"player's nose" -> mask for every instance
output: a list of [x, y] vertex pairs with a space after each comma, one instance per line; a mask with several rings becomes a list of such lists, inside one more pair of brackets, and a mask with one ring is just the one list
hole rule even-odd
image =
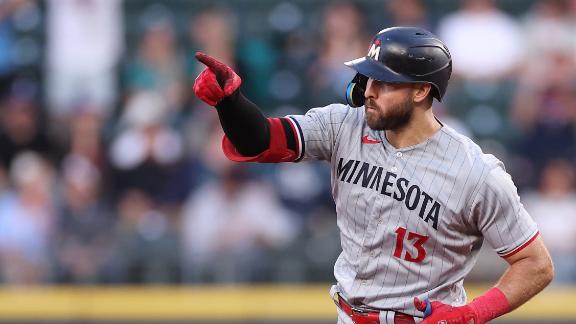
[[366, 99], [368, 98], [372, 98], [376, 97], [377, 91], [376, 84], [372, 78], [369, 78], [367, 82], [365, 92], [364, 90], [364, 95]]

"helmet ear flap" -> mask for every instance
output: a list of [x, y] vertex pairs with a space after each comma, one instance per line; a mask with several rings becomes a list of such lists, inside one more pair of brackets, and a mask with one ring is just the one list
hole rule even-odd
[[355, 108], [363, 106], [365, 99], [364, 94], [367, 84], [368, 78], [358, 72], [347, 87], [346, 92], [346, 99], [349, 106]]

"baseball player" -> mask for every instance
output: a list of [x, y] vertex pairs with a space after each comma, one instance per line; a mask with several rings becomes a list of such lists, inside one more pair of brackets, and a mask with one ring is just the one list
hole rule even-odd
[[[272, 163], [315, 159], [329, 161], [331, 168], [331, 180], [343, 250], [335, 264], [334, 273], [337, 283], [331, 290], [339, 315], [338, 323], [393, 323], [478, 324], [485, 323], [520, 306], [550, 283], [553, 277], [553, 265], [535, 224], [521, 204], [516, 188], [501, 162], [493, 156], [482, 152], [478, 145], [444, 124], [434, 116], [431, 106], [434, 98], [440, 101], [445, 93], [451, 73], [452, 61], [447, 47], [427, 30], [409, 27], [395, 27], [382, 30], [372, 39], [367, 56], [345, 63], [358, 72], [346, 90], [348, 105], [335, 104], [309, 110], [306, 114], [267, 119], [240, 91], [241, 79], [231, 68], [202, 53], [197, 53], [197, 59], [208, 67], [195, 79], [194, 90], [197, 96], [211, 106], [215, 106], [225, 133], [222, 144], [224, 153], [230, 160]], [[510, 265], [495, 286], [468, 304], [462, 282], [475, 263], [484, 240]]]

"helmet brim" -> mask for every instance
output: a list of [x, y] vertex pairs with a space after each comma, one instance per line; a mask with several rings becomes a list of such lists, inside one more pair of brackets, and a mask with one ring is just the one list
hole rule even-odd
[[356, 72], [374, 80], [391, 83], [431, 83], [433, 90], [431, 95], [439, 101], [442, 99], [438, 88], [435, 83], [411, 78], [409, 76], [398, 74], [383, 64], [369, 57], [362, 57], [343, 63], [347, 66], [355, 70]]
[[390, 69], [383, 64], [371, 58], [367, 57], [362, 57], [357, 59], [346, 62], [344, 64], [349, 67], [353, 69], [357, 72], [369, 78], [376, 80], [385, 82], [398, 83], [419, 83], [423, 82], [411, 78], [404, 75], [399, 74]]

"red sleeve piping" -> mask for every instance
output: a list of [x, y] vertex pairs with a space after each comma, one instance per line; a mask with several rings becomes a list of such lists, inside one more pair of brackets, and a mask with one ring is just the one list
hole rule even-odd
[[535, 231], [537, 232], [527, 241], [515, 249], [505, 254], [501, 255], [502, 258], [505, 258], [510, 257], [519, 252], [525, 248], [533, 242], [539, 235], [539, 231]]

